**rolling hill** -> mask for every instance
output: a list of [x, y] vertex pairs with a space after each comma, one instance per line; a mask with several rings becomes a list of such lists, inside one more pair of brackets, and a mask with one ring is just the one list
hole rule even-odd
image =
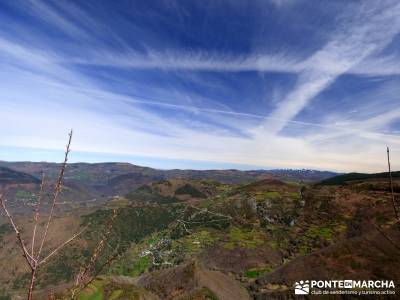
[[[102, 272], [81, 292], [84, 299], [149, 299], [292, 299], [294, 281], [315, 276], [322, 279], [345, 277], [350, 278], [382, 279], [400, 278], [397, 246], [400, 242], [400, 231], [392, 210], [387, 174], [344, 174], [317, 183], [312, 180], [329, 174], [303, 170], [248, 171], [226, 170], [197, 171], [185, 170], [158, 170], [126, 164], [109, 163], [105, 164], [72, 164], [68, 166], [59, 207], [49, 239], [49, 245], [54, 247], [84, 226], [88, 226], [88, 231], [64, 249], [42, 269], [37, 278], [37, 299], [45, 298], [51, 290], [57, 299], [68, 299], [69, 289], [79, 269], [88, 260], [106, 229], [106, 225], [115, 208], [117, 215], [110, 237], [95, 266]], [[37, 195], [38, 177], [45, 169], [51, 182], [57, 175], [58, 164], [36, 163], [14, 163], [5, 163], [1, 168], [4, 180], [0, 183], [10, 201], [12, 212], [27, 212], [32, 210]], [[14, 297], [23, 293], [27, 275], [19, 253], [11, 250], [15, 247], [13, 233], [4, 222], [0, 228], [0, 267], [5, 270], [0, 276], [0, 287]], [[17, 220], [25, 233], [32, 223], [31, 215], [19, 214]], [[395, 199], [399, 201], [400, 181], [394, 172]], [[52, 191], [48, 185], [47, 195]]]
[[[267, 178], [273, 178], [296, 182], [313, 182], [328, 178], [337, 174], [325, 171], [303, 170], [260, 170], [250, 171], [228, 170], [162, 170], [138, 166], [127, 163], [98, 163], [94, 164], [84, 163], [74, 163], [68, 165], [64, 179], [64, 190], [60, 197], [61, 207], [67, 211], [79, 207], [92, 207], [107, 202], [111, 198], [124, 195], [145, 184], [161, 180], [180, 179], [215, 180], [222, 183], [241, 184]], [[3, 190], [11, 204], [18, 213], [30, 212], [35, 203], [34, 196], [39, 192], [39, 179], [43, 172], [46, 177], [46, 193], [50, 195], [52, 183], [56, 180], [61, 164], [42, 162], [8, 162], [0, 161], [0, 191]]]
[[[325, 179], [318, 183], [321, 185], [340, 185], [348, 183], [354, 181], [359, 181], [371, 179], [377, 179], [386, 180], [390, 177], [388, 172], [384, 172], [380, 173], [350, 173], [334, 176], [330, 178]], [[392, 177], [395, 178], [400, 178], [400, 171], [396, 171], [398, 172], [392, 172]]]
[[[390, 195], [387, 191], [387, 182], [377, 178], [351, 181], [344, 185], [301, 184], [269, 178], [241, 184], [222, 183], [214, 180], [183, 179], [179, 178], [150, 182], [100, 206], [84, 210], [79, 209], [57, 218], [51, 241], [56, 245], [62, 237], [68, 237], [80, 227], [90, 225], [86, 234], [66, 248], [42, 270], [38, 279], [38, 299], [47, 295], [50, 289], [56, 294], [56, 299], [68, 299], [68, 290], [75, 275], [84, 261], [89, 259], [114, 209], [118, 212], [111, 236], [101, 256], [96, 264], [101, 267], [112, 255], [118, 255], [82, 293], [83, 299], [109, 299], [253, 299], [293, 299], [293, 281], [308, 278], [329, 279], [333, 278], [380, 279], [400, 278], [397, 247], [400, 243], [400, 231], [392, 210]], [[4, 269], [14, 270], [11, 276], [3, 272], [0, 278], [0, 285], [9, 288], [17, 294], [23, 291], [25, 271], [18, 266], [22, 256], [10, 251], [12, 234], [4, 227], [0, 251], [0, 257], [7, 257], [7, 261], [0, 260], [0, 266]], [[400, 186], [400, 182], [397, 177], [394, 183], [396, 188]], [[29, 226], [30, 219], [20, 220]], [[399, 192], [394, 195], [399, 200]]]

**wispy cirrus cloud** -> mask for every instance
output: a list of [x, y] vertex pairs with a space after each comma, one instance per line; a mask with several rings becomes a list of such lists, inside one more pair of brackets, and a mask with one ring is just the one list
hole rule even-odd
[[[217, 52], [193, 51], [178, 49], [167, 49], [159, 50], [146, 46], [144, 42], [142, 51], [133, 50], [116, 32], [92, 17], [85, 11], [73, 3], [61, 2], [48, 2], [40, 1], [16, 1], [14, 5], [23, 9], [31, 14], [71, 36], [73, 39], [87, 41], [99, 45], [99, 36], [106, 36], [121, 46], [118, 50], [101, 47], [89, 49], [79, 49], [74, 56], [64, 57], [53, 57], [65, 63], [74, 63], [84, 65], [102, 66], [129, 69], [140, 69], [186, 70], [203, 71], [236, 72], [251, 71], [268, 72], [299, 73], [303, 71], [313, 71], [331, 73], [342, 73], [343, 65], [326, 60], [318, 62], [318, 57], [308, 58], [303, 55], [295, 56], [284, 51], [267, 53], [258, 51], [241, 55], [235, 55]], [[346, 68], [346, 73], [351, 74], [373, 76], [396, 75], [400, 74], [399, 57], [391, 55], [389, 56], [379, 56], [358, 58], [362, 63], [353, 62], [351, 67]], [[364, 12], [359, 12], [358, 21], [353, 21], [354, 16], [348, 16], [349, 22], [359, 22], [359, 24], [348, 24], [342, 25], [344, 31], [349, 30], [367, 22], [369, 17], [375, 17], [376, 22], [385, 22], [383, 18], [391, 18], [388, 13], [379, 20], [379, 11], [380, 5], [375, 5], [375, 11], [370, 4], [364, 4]], [[273, 2], [278, 6], [283, 6], [297, 1], [289, 0]], [[343, 42], [347, 39], [346, 34], [352, 35], [351, 31], [346, 33], [339, 29], [340, 34]], [[395, 12], [398, 8], [389, 6], [394, 2], [386, 1], [390, 12]], [[391, 31], [387, 32], [381, 27], [382, 32], [389, 36]], [[353, 34], [353, 37], [362, 32], [362, 28]], [[392, 30], [396, 30], [396, 22], [392, 27], [388, 26]], [[84, 26], [77, 26], [77, 21]], [[332, 41], [331, 48], [336, 47]], [[321, 53], [317, 54], [323, 59]]]
[[[386, 2], [382, 5], [367, 3], [351, 6], [355, 10], [337, 16], [333, 32], [326, 32], [318, 50], [312, 49], [299, 53], [290, 49], [290, 45], [299, 42], [292, 37], [279, 50], [266, 46], [255, 48], [245, 46], [246, 36], [238, 42], [225, 31], [212, 20], [225, 17], [226, 12], [214, 7], [201, 19], [196, 20], [203, 25], [198, 30], [199, 40], [188, 32], [192, 7], [177, 7], [162, 12], [141, 7], [139, 2], [134, 9], [141, 13], [133, 17], [127, 8], [125, 14], [107, 7], [118, 25], [124, 24], [123, 28], [100, 17], [106, 9], [96, 13], [95, 8], [104, 4], [95, 2], [82, 3], [33, 1], [12, 3], [13, 8], [33, 19], [25, 24], [17, 18], [12, 21], [19, 24], [18, 30], [8, 24], [7, 30], [0, 30], [0, 88], [2, 92], [0, 117], [5, 124], [0, 135], [0, 147], [21, 147], [59, 149], [63, 144], [62, 133], [73, 127], [76, 132], [74, 150], [92, 154], [92, 161], [98, 161], [101, 152], [117, 159], [121, 154], [135, 162], [135, 156], [203, 162], [205, 167], [211, 161], [233, 165], [248, 165], [264, 167], [281, 167], [371, 171], [382, 170], [381, 149], [386, 143], [393, 146], [394, 154], [400, 153], [397, 132], [385, 129], [399, 119], [399, 110], [392, 108], [398, 99], [392, 95], [378, 111], [379, 99], [363, 97], [363, 107], [369, 112], [358, 118], [338, 111], [316, 109], [315, 114], [323, 115], [322, 121], [314, 116], [296, 119], [297, 114], [312, 104], [312, 99], [335, 83], [341, 91], [343, 86], [337, 79], [346, 74], [368, 82], [377, 76], [392, 77], [397, 74], [397, 53], [385, 57], [382, 51], [397, 33], [399, 6], [396, 2]], [[322, 96], [317, 100], [333, 102], [336, 97], [351, 102], [359, 109], [350, 89], [345, 96], [339, 92], [330, 98]], [[366, 94], [380, 88], [386, 91], [378, 97], [388, 97], [391, 88], [382, 83], [367, 89]], [[163, 31], [174, 12], [179, 13], [179, 25], [172, 24], [173, 31]], [[278, 20], [271, 24], [264, 24], [263, 28], [278, 28], [284, 30]], [[220, 42], [225, 46], [211, 49], [203, 44]], [[250, 19], [260, 18], [259, 23], [266, 21], [257, 15], [246, 19], [242, 24], [252, 24]], [[280, 130], [288, 127], [297, 133], [289, 135]], [[266, 31], [278, 42], [281, 36]], [[178, 43], [167, 40], [171, 36], [178, 36]], [[240, 9], [255, 14], [251, 6]], [[286, 8], [282, 5], [276, 13], [284, 14]], [[363, 153], [353, 152], [362, 145]], [[221, 31], [213, 40], [212, 33]], [[233, 19], [224, 19], [229, 24]]]
[[[179, 51], [168, 51], [160, 52], [149, 49], [146, 54], [131, 51], [121, 52], [97, 51], [90, 53], [83, 57], [74, 57], [68, 62], [82, 65], [110, 67], [126, 69], [146, 70], [178, 70], [201, 71], [224, 72], [244, 72], [248, 71], [265, 72], [290, 73], [298, 74], [304, 71], [311, 71], [331, 73], [341, 73], [342, 67], [334, 63], [330, 64], [319, 64], [312, 60], [304, 60], [304, 57], [292, 57], [281, 53], [271, 54], [255, 53], [239, 57], [235, 56], [207, 53]], [[368, 76], [388, 76], [400, 74], [400, 69], [399, 58], [394, 56], [380, 56], [362, 60], [364, 62], [359, 64], [355, 63], [349, 68], [345, 72], [349, 74]]]
[[[387, 1], [386, 5], [378, 4], [374, 5], [368, 4], [364, 4], [355, 15], [348, 15], [342, 22], [330, 41], [325, 46], [310, 57], [306, 62], [306, 64], [326, 66], [319, 70], [306, 70], [300, 73], [296, 87], [283, 100], [271, 115], [283, 121], [274, 122], [267, 122], [264, 126], [268, 132], [278, 132], [284, 128], [286, 124], [286, 120], [290, 120], [298, 114], [312, 99], [337, 79], [340, 75], [344, 74], [354, 66], [358, 64], [371, 55], [378, 52], [391, 42], [394, 36], [400, 32], [400, 20], [398, 16], [400, 12], [400, 4], [393, 1]], [[328, 69], [332, 71], [322, 71]]]

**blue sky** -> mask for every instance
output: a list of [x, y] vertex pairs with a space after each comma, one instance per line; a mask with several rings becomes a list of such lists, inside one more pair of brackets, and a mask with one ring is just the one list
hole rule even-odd
[[0, 2], [0, 118], [2, 122], [0, 133], [0, 160], [60, 160], [68, 129], [74, 128], [72, 161], [124, 161], [161, 168], [306, 168], [342, 171], [385, 171], [385, 145], [391, 146], [394, 168], [400, 169], [400, 1], [313, 1], [309, 0], [199, 1], [28, 1], [6, 0]]

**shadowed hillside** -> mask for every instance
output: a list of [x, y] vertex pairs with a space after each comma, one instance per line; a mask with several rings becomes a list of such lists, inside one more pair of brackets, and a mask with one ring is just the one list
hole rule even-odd
[[38, 178], [32, 175], [14, 170], [6, 167], [0, 167], [0, 185], [13, 184], [26, 184], [28, 183], [37, 184], [41, 181]]
[[[318, 184], [322, 185], [340, 185], [345, 184], [352, 181], [359, 181], [371, 179], [375, 179], [388, 180], [389, 176], [389, 172], [384, 172], [380, 173], [374, 173], [370, 174], [362, 173], [350, 173], [336, 176], [323, 180]], [[392, 177], [395, 178], [400, 178], [400, 171], [396, 172], [392, 172]]]

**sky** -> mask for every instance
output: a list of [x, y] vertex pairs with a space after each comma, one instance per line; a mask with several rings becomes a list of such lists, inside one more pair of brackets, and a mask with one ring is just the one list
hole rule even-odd
[[153, 0], [107, 1], [94, 0], [78, 1], [0, 0], [0, 160], [62, 161], [68, 129], [74, 129], [71, 161], [101, 162], [106, 161], [122, 161], [159, 168], [179, 168], [208, 169], [212, 168], [263, 169], [281, 168], [329, 170], [343, 172], [382, 172], [386, 170], [386, 146], [390, 146], [393, 169], [400, 169], [400, 3], [396, 0], [335, 0], [254, 0], [250, 1], [232, 0], [157, 1]]

